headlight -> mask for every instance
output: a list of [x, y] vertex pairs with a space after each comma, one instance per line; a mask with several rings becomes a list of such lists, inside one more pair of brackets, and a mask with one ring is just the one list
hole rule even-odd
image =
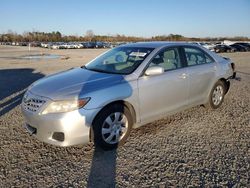
[[42, 114], [55, 113], [69, 112], [70, 111], [76, 110], [83, 107], [87, 104], [90, 99], [91, 98], [85, 98], [83, 99], [74, 100], [62, 101], [55, 101], [49, 104], [42, 112]]

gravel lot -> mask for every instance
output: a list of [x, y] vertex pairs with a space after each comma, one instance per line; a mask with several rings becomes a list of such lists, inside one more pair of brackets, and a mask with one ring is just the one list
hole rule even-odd
[[[28, 85], [37, 79], [41, 78], [48, 74], [81, 65], [106, 50], [47, 50], [35, 48], [29, 53], [26, 47], [12, 47], [0, 46], [0, 182], [0, 187], [172, 187], [250, 187], [250, 60], [250, 52], [242, 53], [222, 54], [233, 59], [237, 66], [238, 76], [241, 80], [232, 82], [230, 91], [225, 98], [224, 104], [217, 110], [212, 111], [202, 107], [195, 107], [132, 131], [132, 135], [124, 146], [115, 151], [104, 151], [98, 150], [91, 144], [66, 148], [60, 148], [42, 143], [29, 136], [22, 126], [24, 122], [20, 110], [20, 100], [22, 93]], [[29, 60], [17, 59], [23, 54], [54, 53], [68, 58], [45, 60]]]

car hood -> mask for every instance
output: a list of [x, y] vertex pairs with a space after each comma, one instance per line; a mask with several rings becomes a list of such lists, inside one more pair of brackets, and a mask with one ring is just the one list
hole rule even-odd
[[100, 89], [109, 87], [120, 83], [125, 78], [121, 75], [113, 74], [109, 74], [91, 71], [83, 68], [75, 68], [67, 71], [61, 72], [41, 79], [35, 82], [30, 86], [29, 91], [34, 94], [37, 95], [49, 98], [53, 100], [60, 100], [77, 98], [84, 97], [82, 96], [88, 97], [87, 94]]

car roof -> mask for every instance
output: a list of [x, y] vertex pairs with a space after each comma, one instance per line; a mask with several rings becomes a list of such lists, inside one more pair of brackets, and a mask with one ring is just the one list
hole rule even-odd
[[185, 42], [174, 42], [158, 41], [156, 42], [142, 42], [130, 43], [122, 45], [120, 46], [125, 47], [138, 47], [153, 48], [165, 47], [169, 46], [182, 45], [196, 46], [198, 45], [194, 44]]

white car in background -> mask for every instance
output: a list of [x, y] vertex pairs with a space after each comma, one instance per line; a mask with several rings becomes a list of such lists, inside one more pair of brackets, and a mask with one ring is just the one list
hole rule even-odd
[[210, 43], [202, 42], [193, 42], [193, 44], [195, 44], [205, 47], [205, 48], [211, 50], [209, 51], [214, 51], [214, 47], [216, 46]]
[[59, 49], [60, 45], [56, 44], [53, 44], [51, 47], [51, 49]]
[[46, 48], [48, 48], [49, 44], [48, 46], [48, 43], [41, 43], [41, 47]]

